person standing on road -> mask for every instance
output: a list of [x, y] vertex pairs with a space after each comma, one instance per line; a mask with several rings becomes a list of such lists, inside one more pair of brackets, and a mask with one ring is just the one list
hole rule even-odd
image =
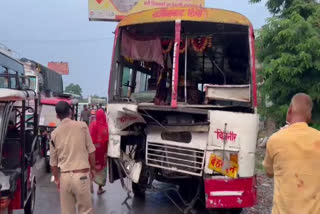
[[265, 168], [266, 172], [269, 177], [274, 177], [274, 193], [272, 214], [300, 214], [304, 213], [313, 214], [320, 214], [320, 131], [309, 127], [307, 123], [311, 122], [313, 104], [311, 99], [307, 94], [299, 93], [293, 97], [287, 113], [287, 126], [271, 136], [267, 144], [267, 148], [265, 158], [263, 164]]
[[[60, 101], [56, 106], [56, 110], [57, 116], [61, 121], [57, 128], [51, 133], [50, 156], [50, 163], [55, 182], [60, 188], [61, 214], [76, 214], [76, 204], [78, 205], [78, 214], [92, 214], [93, 210], [91, 198], [90, 185], [90, 164], [91, 162], [91, 169], [95, 170], [95, 147], [92, 142], [87, 125], [84, 122], [74, 121], [70, 119], [70, 106], [65, 101]], [[89, 162], [88, 157], [89, 155], [90, 163]]]
[[87, 105], [84, 105], [84, 108], [81, 113], [80, 120], [85, 122], [87, 125], [88, 126], [89, 126], [89, 122], [91, 114], [89, 109], [88, 109]]
[[101, 194], [105, 192], [104, 188], [102, 187], [106, 185], [107, 169], [107, 150], [109, 137], [107, 121], [105, 113], [103, 109], [98, 109], [96, 113], [96, 120], [91, 123], [89, 128], [91, 137], [94, 144], [96, 148], [95, 154], [96, 156], [96, 173], [93, 180], [99, 187], [97, 194]]

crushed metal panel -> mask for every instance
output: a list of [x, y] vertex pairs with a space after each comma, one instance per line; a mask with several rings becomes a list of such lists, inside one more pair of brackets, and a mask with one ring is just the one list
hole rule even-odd
[[240, 177], [250, 177], [254, 175], [255, 156], [257, 136], [258, 132], [259, 122], [259, 116], [256, 114], [244, 113], [240, 113], [220, 111], [209, 111], [210, 125], [210, 129], [208, 137], [208, 151], [206, 163], [206, 167], [205, 171], [208, 172], [208, 165], [209, 160], [208, 156], [215, 151], [229, 151], [238, 152], [238, 159], [239, 169], [238, 173]]
[[116, 104], [110, 103], [108, 104], [107, 113], [108, 119], [109, 133], [112, 134], [119, 134], [124, 129], [135, 123], [145, 123], [145, 121], [141, 115], [137, 112], [137, 105], [133, 104]]
[[109, 138], [108, 149], [108, 156], [111, 157], [116, 158], [120, 158], [120, 154], [121, 136], [124, 135], [128, 135], [131, 133], [127, 132], [123, 132], [122, 130], [131, 125], [137, 122], [143, 122], [144, 120], [137, 112], [137, 105], [131, 104], [114, 104], [110, 103], [107, 110], [108, 120], [109, 134], [110, 134]]
[[205, 93], [206, 102], [208, 102], [214, 100], [232, 101], [245, 102], [250, 102], [251, 100], [250, 85], [206, 85], [206, 90], [205, 88], [206, 94]]
[[120, 158], [121, 152], [120, 146], [121, 140], [121, 136], [119, 135], [109, 135], [108, 150], [108, 157], [116, 158]]

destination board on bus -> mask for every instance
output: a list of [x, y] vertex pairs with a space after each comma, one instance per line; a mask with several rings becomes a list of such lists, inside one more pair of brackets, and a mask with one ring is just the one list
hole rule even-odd
[[129, 14], [139, 12], [145, 10], [156, 8], [173, 7], [205, 7], [205, 0], [89, 0], [89, 8], [88, 6], [89, 18], [90, 20], [103, 21], [119, 21], [123, 18]]

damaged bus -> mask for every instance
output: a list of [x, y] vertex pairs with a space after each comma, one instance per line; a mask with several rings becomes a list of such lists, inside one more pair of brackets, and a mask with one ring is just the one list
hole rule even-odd
[[108, 152], [109, 174], [110, 182], [120, 179], [125, 188], [130, 189], [124, 185], [123, 178], [132, 179], [132, 190], [135, 196], [142, 196], [148, 188], [154, 189], [153, 181], [169, 182], [176, 185], [178, 194], [185, 205], [182, 211], [186, 213], [199, 201], [203, 201], [207, 209], [215, 213], [240, 213], [242, 208], [253, 206], [256, 202], [255, 153], [258, 128], [256, 72], [255, 65], [254, 32], [250, 21], [241, 14], [225, 10], [202, 8], [163, 8], [149, 10], [129, 15], [120, 22], [115, 32], [114, 50], [109, 82], [108, 124], [110, 134]]

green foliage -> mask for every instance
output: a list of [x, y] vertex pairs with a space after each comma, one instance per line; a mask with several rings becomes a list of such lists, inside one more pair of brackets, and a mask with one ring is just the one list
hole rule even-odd
[[[269, 11], [274, 14], [278, 14], [283, 10], [290, 7], [292, 3], [295, 0], [268, 0], [266, 3], [266, 5]], [[251, 3], [257, 3], [263, 1], [261, 0], [250, 0]]]
[[316, 129], [319, 130], [320, 130], [320, 123], [313, 123], [312, 122], [311, 127]]
[[81, 87], [77, 84], [74, 84], [73, 83], [69, 84], [67, 87], [66, 85], [65, 92], [68, 93], [79, 95], [81, 96], [82, 95], [82, 91]]
[[[280, 16], [270, 18], [265, 26], [259, 31], [256, 43], [257, 53], [258, 60], [262, 63], [262, 67], [260, 75], [264, 79], [264, 83], [261, 89], [262, 96], [266, 98], [274, 104], [270, 107], [265, 106], [261, 109], [261, 113], [271, 117], [279, 123], [285, 122], [285, 114], [289, 103], [292, 96], [299, 92], [303, 92], [309, 94], [313, 99], [315, 103], [315, 110], [320, 106], [320, 32], [319, 28], [320, 24], [320, 5], [312, 1], [292, 0], [294, 1], [286, 1], [291, 3]], [[320, 124], [320, 116], [315, 111], [315, 124]], [[284, 1], [270, 0], [267, 2], [286, 2]]]
[[[317, 3], [317, 0], [266, 0], [266, 5], [268, 9], [272, 14], [280, 16], [285, 16], [292, 13], [293, 11], [297, 11], [300, 10], [300, 14], [303, 16], [304, 12], [306, 15], [310, 13], [308, 11], [314, 7], [314, 4]], [[249, 0], [249, 2], [254, 3], [258, 3], [262, 1], [263, 0]]]

